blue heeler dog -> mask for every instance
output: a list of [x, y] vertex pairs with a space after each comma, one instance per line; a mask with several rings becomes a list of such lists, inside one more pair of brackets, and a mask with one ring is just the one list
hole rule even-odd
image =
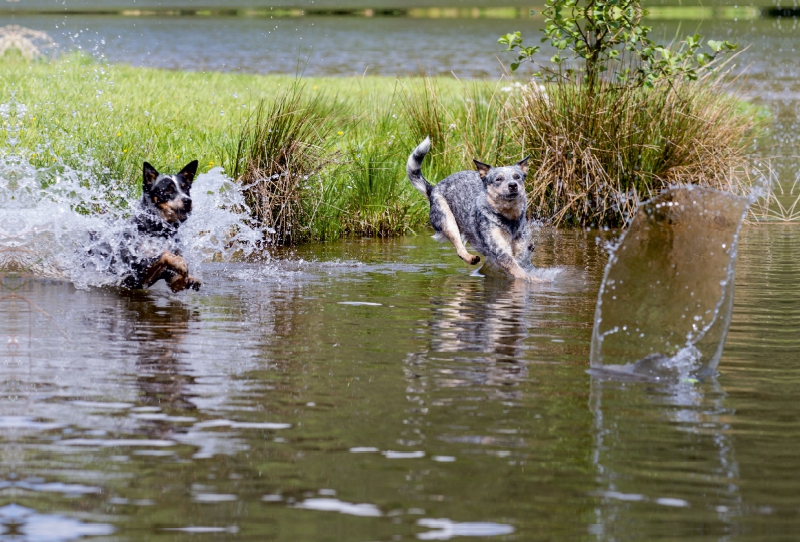
[[447, 239], [454, 245], [460, 258], [471, 265], [480, 263], [480, 257], [471, 255], [466, 249], [462, 237], [477, 251], [485, 256], [489, 265], [496, 266], [515, 278], [525, 280], [534, 280], [528, 271], [532, 269], [530, 258], [533, 250], [526, 214], [526, 198], [524, 186], [527, 170], [528, 157], [511, 166], [493, 167], [474, 159], [478, 171], [463, 171], [452, 174], [433, 187], [421, 174], [421, 164], [430, 147], [430, 139], [426, 138], [410, 155], [407, 164], [407, 174], [413, 186], [429, 199], [430, 205], [430, 222], [436, 232], [434, 238], [440, 241]]
[[199, 290], [202, 282], [189, 274], [187, 262], [181, 255], [176, 240], [179, 227], [188, 217], [192, 210], [190, 190], [198, 165], [197, 159], [186, 165], [179, 173], [173, 175], [160, 173], [148, 163], [144, 161], [141, 211], [134, 220], [137, 232], [135, 236], [127, 235], [119, 256], [125, 266], [129, 266], [121, 285], [130, 289], [148, 288], [161, 279], [165, 280], [173, 292], [189, 289]]

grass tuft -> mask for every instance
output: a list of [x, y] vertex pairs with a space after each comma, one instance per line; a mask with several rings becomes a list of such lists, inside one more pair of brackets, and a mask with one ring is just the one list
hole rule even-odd
[[754, 117], [741, 109], [741, 102], [727, 92], [723, 83], [718, 80], [665, 84], [649, 90], [618, 87], [611, 83], [603, 82], [599, 91], [590, 95], [584, 88], [565, 82], [549, 85], [544, 92], [539, 86], [528, 86], [517, 96], [515, 121], [526, 148], [531, 154], [529, 192], [531, 210], [536, 217], [550, 220], [556, 224], [607, 226], [624, 225], [641, 200], [651, 197], [670, 185], [691, 183], [723, 190], [738, 190], [743, 182], [748, 163], [747, 146], [756, 126]]
[[545, 92], [514, 82], [461, 81], [451, 78], [303, 78], [233, 74], [176, 72], [97, 63], [85, 56], [72, 54], [55, 60], [26, 61], [21, 55], [7, 55], [0, 60], [0, 90], [25, 107], [18, 107], [17, 152], [42, 172], [77, 171], [89, 182], [123, 193], [135, 193], [141, 185], [141, 164], [145, 159], [163, 171], [176, 171], [189, 160], [200, 159], [200, 173], [223, 164], [228, 174], [248, 187], [248, 206], [269, 233], [266, 240], [274, 245], [333, 240], [342, 236], [391, 236], [424, 229], [428, 224], [428, 204], [406, 180], [405, 165], [409, 152], [428, 135], [433, 135], [433, 147], [422, 167], [432, 184], [457, 171], [473, 168], [472, 158], [494, 164], [510, 164], [531, 153], [530, 214], [557, 224], [621, 226], [637, 202], [670, 184], [688, 182], [738, 190], [748, 177], [742, 171], [757, 111], [728, 93], [721, 83], [622, 92], [608, 84], [593, 101], [573, 85], [550, 84]]
[[318, 176], [323, 169], [335, 162], [335, 153], [331, 150], [329, 141], [333, 128], [331, 121], [333, 108], [331, 102], [318, 95], [308, 99], [304, 96], [302, 83], [296, 81], [271, 100], [262, 99], [242, 127], [240, 134], [228, 155], [227, 170], [245, 186], [245, 198], [254, 218], [267, 229], [267, 242], [278, 245], [291, 244], [308, 238], [305, 225], [313, 219], [318, 203], [311, 192], [312, 177]]

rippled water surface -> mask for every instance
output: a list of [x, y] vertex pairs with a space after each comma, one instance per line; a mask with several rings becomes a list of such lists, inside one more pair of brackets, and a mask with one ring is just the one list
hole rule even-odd
[[[733, 320], [717, 378], [669, 384], [602, 381], [587, 374], [593, 317], [606, 254], [602, 246], [616, 232], [541, 230], [534, 263], [564, 269], [554, 284], [529, 286], [471, 276], [451, 249], [422, 235], [389, 241], [367, 240], [301, 248], [263, 263], [204, 264], [202, 292], [173, 295], [162, 285], [144, 294], [102, 288], [76, 289], [72, 284], [16, 274], [0, 274], [0, 538], [11, 540], [279, 540], [384, 541], [397, 540], [793, 540], [800, 527], [798, 364], [800, 313], [800, 231], [795, 224], [748, 224], [741, 230]], [[33, 16], [0, 20], [48, 31], [65, 47], [83, 47], [111, 60], [155, 67], [262, 72], [295, 71], [299, 51], [314, 44], [308, 74], [405, 73], [423, 68], [436, 73], [499, 75], [496, 36], [514, 29], [509, 21], [386, 18], [214, 19]], [[787, 207], [797, 173], [799, 69], [793, 20], [682, 22], [681, 29], [753, 45], [741, 56], [747, 92], [770, 110], [774, 120], [756, 150], [770, 162]], [[678, 24], [658, 26], [670, 37]]]
[[528, 286], [470, 276], [449, 249], [423, 236], [393, 241], [357, 241], [302, 249], [286, 261], [256, 264], [206, 264], [204, 291], [174, 296], [162, 287], [145, 294], [100, 289], [76, 290], [70, 284], [14, 275], [3, 275], [0, 308], [3, 336], [0, 421], [2, 471], [0, 521], [8, 533], [53, 532], [48, 522], [61, 522], [74, 536], [40, 540], [64, 540], [113, 532], [112, 539], [140, 541], [158, 533], [169, 539], [199, 540], [231, 535], [254, 540], [444, 540], [464, 535], [502, 540], [617, 539], [677, 536], [688, 539], [783, 540], [800, 526], [796, 450], [800, 444], [797, 400], [797, 230], [782, 226], [746, 226], [741, 241], [733, 322], [718, 379], [669, 385], [598, 381], [587, 375], [592, 318], [605, 252], [597, 244], [598, 232], [542, 231], [536, 264], [565, 266], [560, 278], [552, 285]]

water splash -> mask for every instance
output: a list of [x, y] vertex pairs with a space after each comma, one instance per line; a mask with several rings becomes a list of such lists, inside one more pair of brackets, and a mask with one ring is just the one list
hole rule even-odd
[[[8, 149], [0, 155], [0, 272], [15, 272], [68, 280], [78, 287], [120, 285], [129, 269], [116, 256], [124, 244], [136, 237], [136, 230], [130, 219], [139, 211], [140, 199], [126, 184], [104, 181], [93, 176], [92, 169], [77, 171], [59, 162], [48, 168], [35, 168], [28, 160], [24, 150], [18, 149], [19, 133], [27, 108], [13, 100], [0, 106], [0, 114], [6, 123]], [[180, 229], [177, 244], [194, 274], [199, 274], [199, 264], [206, 260], [225, 261], [250, 255], [258, 246], [263, 233], [252, 223], [240, 186], [225, 176], [222, 168], [217, 168], [198, 176], [192, 186], [193, 213]]]
[[13, 24], [0, 27], [0, 56], [4, 56], [9, 50], [17, 50], [29, 61], [44, 55], [48, 49], [55, 49], [57, 45], [50, 35], [45, 32], [32, 29]]
[[688, 186], [671, 189], [640, 206], [628, 230], [611, 252], [598, 297], [591, 348], [591, 371], [599, 375], [612, 373], [635, 378], [659, 380], [711, 375], [715, 372], [725, 341], [733, 305], [734, 271], [739, 229], [752, 199], [710, 189]]

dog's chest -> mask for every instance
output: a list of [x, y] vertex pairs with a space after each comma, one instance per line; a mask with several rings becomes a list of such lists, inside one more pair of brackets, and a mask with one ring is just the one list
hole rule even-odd
[[490, 237], [492, 242], [495, 247], [507, 247], [511, 245], [513, 240], [512, 233], [504, 228], [495, 226], [490, 229]]
[[132, 245], [132, 253], [139, 259], [146, 259], [159, 257], [163, 252], [176, 252], [176, 243], [171, 239], [161, 237], [141, 236], [133, 240]]
[[524, 215], [514, 219], [510, 219], [503, 215], [495, 212], [489, 214], [488, 218], [493, 227], [492, 230], [498, 231], [497, 235], [502, 237], [505, 241], [509, 243], [521, 236], [525, 230], [526, 222]]

